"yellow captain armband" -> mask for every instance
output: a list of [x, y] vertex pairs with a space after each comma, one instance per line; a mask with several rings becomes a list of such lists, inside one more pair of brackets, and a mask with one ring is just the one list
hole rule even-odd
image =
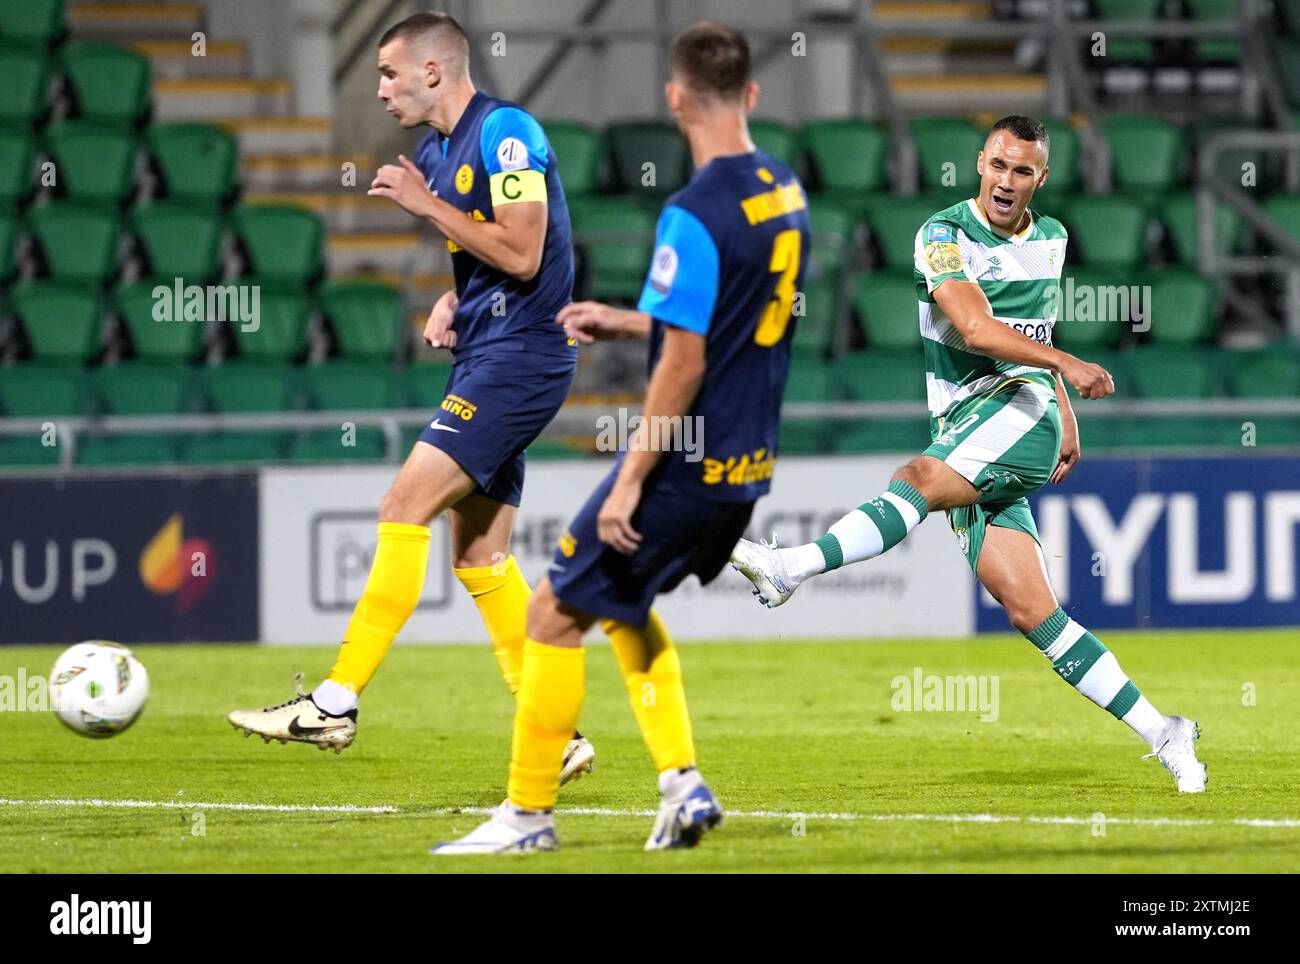
[[526, 169], [521, 171], [501, 172], [491, 175], [490, 180], [491, 202], [494, 208], [508, 204], [532, 201], [547, 202], [545, 175], [539, 171]]

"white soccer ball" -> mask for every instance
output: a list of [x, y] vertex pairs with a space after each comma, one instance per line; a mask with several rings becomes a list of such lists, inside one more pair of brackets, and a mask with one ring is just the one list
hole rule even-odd
[[122, 732], [134, 722], [144, 707], [149, 691], [148, 675], [144, 667], [127, 647], [112, 642], [93, 640], [79, 643], [67, 649], [56, 661], [50, 674], [50, 699], [56, 714], [72, 730], [87, 737], [106, 738]]

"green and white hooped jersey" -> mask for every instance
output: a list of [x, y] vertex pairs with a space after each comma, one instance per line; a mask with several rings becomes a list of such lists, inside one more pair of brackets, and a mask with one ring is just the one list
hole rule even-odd
[[1051, 344], [1051, 334], [1057, 311], [1059, 287], [1068, 236], [1061, 222], [1030, 210], [1030, 224], [1018, 234], [1012, 235], [991, 224], [972, 198], [935, 213], [920, 229], [915, 238], [914, 267], [926, 370], [928, 404], [933, 418], [938, 418], [963, 399], [992, 390], [1008, 379], [1018, 378], [1037, 383], [1055, 392], [1054, 374], [1045, 369], [999, 361], [971, 349], [934, 300], [931, 293], [942, 282], [950, 278], [978, 283], [988, 300], [995, 318], [1041, 344]]

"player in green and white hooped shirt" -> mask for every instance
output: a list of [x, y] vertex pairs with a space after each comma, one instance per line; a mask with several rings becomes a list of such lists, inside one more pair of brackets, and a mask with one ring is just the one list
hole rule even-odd
[[1047, 482], [1060, 483], [1081, 457], [1077, 426], [1063, 383], [1069, 381], [1085, 399], [1101, 398], [1115, 391], [1109, 372], [1050, 346], [1067, 236], [1060, 223], [1028, 208], [1034, 193], [1048, 177], [1048, 135], [1039, 121], [1014, 114], [995, 123], [977, 159], [980, 195], [937, 213], [922, 226], [916, 237], [915, 269], [932, 431], [931, 446], [895, 473], [887, 491], [850, 512], [815, 542], [787, 549], [742, 540], [733, 552], [732, 565], [750, 580], [760, 601], [771, 608], [783, 604], [803, 580], [846, 564], [873, 558], [896, 545], [932, 510], [943, 509], [978, 579], [1004, 608], [1014, 626], [1051, 660], [1053, 668], [1077, 690], [1138, 732], [1174, 777], [1180, 792], [1201, 792], [1206, 785], [1205, 767], [1195, 757], [1196, 723], [1183, 717], [1161, 715], [1133, 684], [1100, 639], [1065, 615], [1050, 586], [1027, 496]]

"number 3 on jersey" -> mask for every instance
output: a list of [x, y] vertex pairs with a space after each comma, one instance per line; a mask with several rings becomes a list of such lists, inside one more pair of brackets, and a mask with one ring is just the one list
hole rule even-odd
[[780, 274], [775, 286], [773, 297], [766, 306], [756, 328], [754, 339], [759, 346], [770, 347], [778, 343], [783, 336], [790, 320], [795, 294], [795, 280], [799, 271], [801, 252], [801, 235], [798, 229], [787, 229], [775, 236], [768, 271]]

